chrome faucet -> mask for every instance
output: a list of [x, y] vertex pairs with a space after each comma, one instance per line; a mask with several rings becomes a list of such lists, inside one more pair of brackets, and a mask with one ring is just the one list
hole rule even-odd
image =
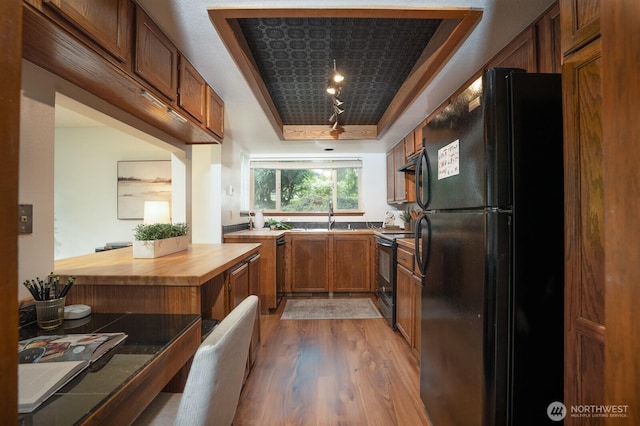
[[335, 220], [333, 217], [334, 212], [333, 211], [333, 203], [330, 199], [329, 203], [328, 222], [328, 229], [329, 231], [332, 229], [334, 222], [335, 224]]

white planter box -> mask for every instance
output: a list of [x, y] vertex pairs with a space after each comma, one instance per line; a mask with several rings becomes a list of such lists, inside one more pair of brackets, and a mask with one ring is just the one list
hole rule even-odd
[[163, 256], [188, 249], [188, 236], [181, 236], [179, 237], [169, 238], [160, 240], [138, 241], [133, 241], [133, 258], [154, 258]]

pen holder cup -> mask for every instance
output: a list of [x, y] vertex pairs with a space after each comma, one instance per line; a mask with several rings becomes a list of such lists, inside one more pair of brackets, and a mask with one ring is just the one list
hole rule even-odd
[[35, 301], [37, 323], [40, 328], [45, 330], [54, 329], [60, 326], [64, 319], [65, 297], [43, 301]]

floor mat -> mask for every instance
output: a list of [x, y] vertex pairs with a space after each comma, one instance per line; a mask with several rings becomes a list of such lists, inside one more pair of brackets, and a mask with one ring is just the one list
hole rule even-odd
[[312, 299], [287, 299], [284, 311], [280, 320], [320, 319], [358, 319], [383, 318], [374, 304], [371, 299], [362, 298], [350, 299]]

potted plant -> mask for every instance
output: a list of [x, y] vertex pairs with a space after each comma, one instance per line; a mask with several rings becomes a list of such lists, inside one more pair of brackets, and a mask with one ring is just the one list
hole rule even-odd
[[410, 207], [407, 207], [406, 210], [401, 213], [400, 217], [404, 221], [405, 225], [404, 226], [405, 230], [413, 232], [416, 220], [419, 215], [419, 211], [416, 210]]
[[275, 219], [269, 218], [268, 220], [267, 218], [267, 223], [270, 229], [273, 230], [288, 230], [292, 229], [292, 225], [283, 222]]
[[133, 254], [134, 258], [153, 258], [166, 255], [187, 249], [188, 243], [188, 225], [185, 223], [178, 223], [174, 224], [168, 223], [157, 223], [153, 224], [138, 224], [134, 230]]

